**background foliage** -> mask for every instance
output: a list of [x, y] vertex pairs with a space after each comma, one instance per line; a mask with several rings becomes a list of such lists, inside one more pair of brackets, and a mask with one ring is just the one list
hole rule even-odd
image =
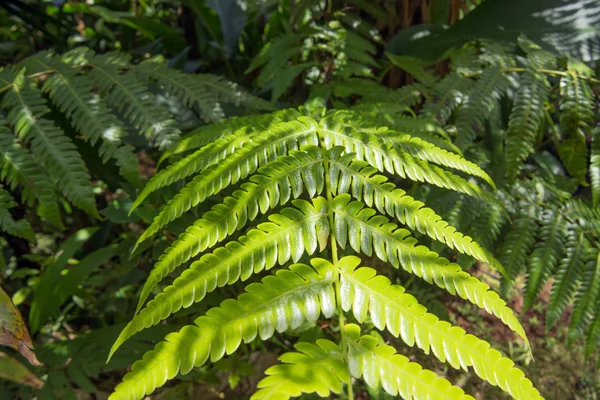
[[[189, 145], [201, 146], [217, 140], [225, 125], [205, 125], [233, 115], [232, 126], [265, 126], [254, 114], [304, 105], [309, 113], [324, 107], [359, 111], [365, 126], [381, 126], [427, 140], [446, 151], [475, 162], [496, 183], [497, 204], [416, 182], [391, 181], [492, 252], [507, 269], [507, 278], [486, 264], [417, 233], [418, 240], [495, 288], [517, 312], [531, 342], [533, 357], [518, 338], [483, 312], [398, 270], [388, 271], [388, 279], [403, 286], [435, 315], [493, 343], [520, 366], [546, 399], [600, 398], [597, 349], [600, 342], [600, 142], [597, 67], [600, 56], [600, 9], [594, 0], [475, 1], [471, 0], [191, 1], [79, 1], [5, 0], [0, 6], [0, 236], [2, 286], [26, 321], [38, 361], [16, 345], [0, 358], [0, 398], [90, 398], [109, 395], [132, 363], [167, 334], [242, 291], [242, 283], [225, 286], [159, 324], [130, 338], [107, 364], [110, 347], [133, 316], [149, 272], [176, 237], [226, 195], [219, 193], [140, 241], [159, 211], [186, 183], [178, 178], [141, 201], [141, 187], [150, 176], [183, 158]], [[297, 342], [336, 337], [325, 320], [319, 327], [297, 332], [298, 341], [277, 333], [270, 343], [252, 342], [216, 363], [198, 368], [152, 395], [158, 398], [197, 398], [199, 392], [214, 397], [249, 397], [268, 367]], [[409, 348], [392, 335], [366, 330], [478, 398], [503, 398], [500, 390]], [[387, 398], [384, 392], [358, 383], [355, 392], [375, 398]], [[173, 283], [175, 276], [168, 275], [146, 297]], [[381, 271], [382, 262], [367, 256], [365, 263]], [[284, 111], [275, 112], [278, 123], [291, 116]]]

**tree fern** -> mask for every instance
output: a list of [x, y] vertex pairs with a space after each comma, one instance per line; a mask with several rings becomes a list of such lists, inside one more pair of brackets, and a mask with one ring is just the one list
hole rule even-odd
[[[302, 352], [283, 357], [286, 364], [272, 369], [254, 398], [287, 398], [309, 392], [324, 395], [341, 392], [344, 386], [350, 387], [350, 376], [363, 379], [371, 388], [381, 384], [388, 393], [425, 399], [430, 393], [467, 397], [464, 392], [394, 353], [389, 346], [375, 344], [368, 336], [361, 339], [358, 327], [345, 325], [345, 313], [350, 311], [361, 324], [368, 316], [376, 327], [402, 339], [407, 345], [414, 345], [457, 368], [473, 368], [477, 375], [520, 399], [540, 398], [538, 393], [511, 361], [482, 341], [434, 317], [396, 285], [369, 268], [357, 268], [361, 259], [353, 257], [338, 258], [338, 252], [363, 254], [405, 270], [492, 313], [526, 341], [525, 332], [505, 302], [485, 284], [413, 239], [409, 231], [390, 221], [389, 217], [420, 233], [505, 272], [498, 261], [471, 238], [460, 234], [431, 210], [396, 186], [395, 181], [422, 181], [496, 203], [493, 195], [475, 183], [445, 168], [458, 168], [463, 175], [490, 181], [488, 175], [456, 154], [444, 151], [420, 138], [412, 141], [410, 131], [395, 135], [377, 135], [386, 130], [362, 127], [359, 113], [314, 111], [286, 115], [289, 119], [275, 120], [268, 115], [255, 128], [240, 126], [238, 120], [232, 120], [233, 129], [217, 123], [223, 134], [207, 144], [188, 138], [191, 154], [184, 157], [173, 155], [174, 163], [155, 175], [134, 205], [138, 206], [153, 192], [181, 180], [188, 183], [166, 205], [139, 240], [148, 240], [172, 222], [216, 194], [217, 204], [203, 214], [162, 255], [143, 288], [137, 313], [113, 345], [111, 356], [132, 335], [199, 301], [216, 288], [251, 279], [263, 271], [282, 266], [275, 274], [264, 277], [261, 283], [251, 283], [237, 300], [226, 300], [190, 325], [170, 335], [134, 365], [110, 398], [142, 398], [175, 376], [236, 351], [243, 342], [248, 343], [260, 335], [261, 340], [315, 322], [321, 314], [327, 319], [336, 314], [342, 334], [338, 344], [322, 340], [316, 345], [300, 342], [297, 348]], [[145, 301], [165, 276], [199, 254], [203, 255], [144, 306]], [[318, 378], [302, 367], [309, 361], [326, 369]], [[269, 222], [250, 225], [263, 214]], [[307, 264], [285, 265], [314, 256]], [[400, 137], [407, 146], [396, 145], [391, 138]], [[374, 369], [374, 359], [386, 369]], [[236, 231], [250, 227], [238, 238]], [[382, 173], [395, 175], [391, 182]], [[242, 137], [244, 143], [232, 144]]]
[[[94, 217], [100, 218], [97, 210], [92, 181], [85, 159], [80, 155], [78, 139], [82, 139], [95, 149], [104, 163], [114, 163], [119, 169], [120, 176], [138, 188], [142, 185], [135, 148], [126, 142], [135, 129], [161, 147], [169, 146], [179, 139], [179, 131], [170, 113], [155, 102], [155, 95], [135, 74], [136, 67], [131, 64], [128, 57], [118, 53], [96, 55], [89, 49], [80, 47], [63, 55], [40, 52], [20, 62], [17, 67], [9, 66], [0, 71], [0, 107], [6, 111], [0, 122], [0, 178], [11, 191], [20, 191], [23, 203], [36, 209], [39, 216], [59, 228], [63, 227], [58, 195], [62, 195], [72, 204]], [[233, 102], [241, 107], [259, 110], [268, 108], [265, 102], [251, 96], [233, 84], [210, 75], [188, 75], [162, 68], [165, 64], [159, 59], [151, 62], [162, 74], [184, 79], [189, 85], [189, 91], [177, 92], [178, 96], [196, 96], [220, 108], [224, 103]]]

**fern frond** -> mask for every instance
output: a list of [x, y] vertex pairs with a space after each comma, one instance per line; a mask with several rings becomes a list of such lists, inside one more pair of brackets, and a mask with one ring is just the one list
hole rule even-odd
[[9, 193], [0, 184], [0, 230], [14, 236], [22, 238], [34, 243], [36, 242], [35, 234], [27, 220], [23, 219], [16, 221], [14, 219], [10, 213], [9, 210], [17, 205], [17, 204]]
[[278, 359], [284, 364], [274, 365], [265, 371], [267, 376], [258, 383], [258, 391], [252, 395], [251, 400], [281, 400], [299, 396], [304, 393], [316, 393], [322, 397], [327, 397], [331, 392], [340, 394], [343, 388], [342, 384], [351, 384], [348, 367], [343, 360], [343, 355], [338, 345], [328, 340], [318, 339], [315, 344], [304, 342], [300, 342], [294, 345], [297, 351], [285, 353]]
[[50, 112], [39, 90], [24, 78], [24, 69], [14, 75], [7, 71], [0, 78], [9, 84], [13, 84], [12, 88], [4, 97], [0, 106], [8, 110], [7, 119], [13, 125], [13, 130], [22, 141], [30, 145], [31, 150], [37, 162], [43, 165], [48, 174], [69, 201], [95, 218], [100, 218], [96, 208], [95, 200], [89, 174], [86, 166], [71, 140], [49, 120], [42, 118]]
[[453, 152], [449, 151], [444, 147], [439, 147], [430, 141], [433, 135], [428, 135], [424, 139], [414, 135], [419, 131], [423, 137], [422, 133], [431, 131], [436, 132], [440, 131], [444, 133], [441, 136], [447, 139], [446, 134], [443, 130], [430, 127], [431, 123], [414, 118], [396, 118], [392, 125], [396, 131], [381, 127], [381, 121], [376, 120], [372, 121], [367, 120], [367, 124], [363, 123], [355, 124], [354, 121], [360, 121], [360, 117], [355, 114], [349, 114], [353, 116], [352, 123], [347, 123], [346, 126], [356, 129], [358, 124], [359, 129], [366, 127], [368, 132], [376, 137], [382, 137], [394, 144], [396, 147], [418, 159], [454, 169], [482, 179], [495, 189], [495, 184], [486, 172], [476, 164], [467, 160], [460, 155]]
[[456, 143], [459, 148], [463, 150], [470, 146], [477, 136], [478, 132], [482, 130], [485, 119], [489, 116], [500, 98], [508, 88], [510, 83], [506, 75], [499, 66], [491, 66], [485, 69], [476, 82], [468, 92], [465, 104], [460, 110], [455, 124], [459, 135]]
[[500, 297], [486, 284], [471, 276], [458, 265], [450, 262], [424, 246], [417, 246], [417, 241], [409, 235], [409, 231], [402, 229], [397, 229], [397, 225], [389, 222], [387, 218], [376, 214], [374, 210], [364, 207], [362, 203], [355, 201], [351, 203], [349, 195], [339, 195], [333, 201], [333, 207], [335, 228], [334, 233], [341, 248], [346, 248], [347, 244], [357, 252], [361, 252], [368, 256], [375, 255], [384, 262], [388, 262], [396, 268], [401, 267], [405, 270], [451, 293], [469, 301], [497, 317], [527, 342], [525, 332], [512, 311]]
[[567, 171], [581, 183], [586, 185], [587, 159], [587, 134], [593, 121], [594, 95], [587, 83], [583, 79], [579, 78], [573, 70], [569, 74], [561, 78], [560, 83], [560, 124], [567, 136], [566, 140], [562, 140], [558, 145], [558, 153]]
[[21, 185], [23, 189], [21, 194], [23, 202], [31, 206], [36, 199], [39, 203], [37, 210], [38, 214], [44, 219], [50, 222], [60, 229], [64, 229], [62, 222], [58, 205], [52, 183], [48, 177], [39, 167], [28, 151], [21, 146], [12, 133], [5, 124], [5, 120], [0, 117], [0, 179], [6, 182], [13, 191], [17, 185]]
[[373, 388], [380, 386], [388, 393], [393, 396], [400, 396], [405, 399], [436, 399], [459, 400], [475, 400], [472, 396], [466, 395], [461, 388], [452, 385], [446, 379], [437, 377], [434, 372], [422, 368], [418, 363], [412, 362], [406, 357], [396, 353], [395, 348], [379, 342], [375, 337], [368, 335], [360, 336], [360, 328], [353, 324], [347, 324], [344, 329], [348, 339], [348, 356], [350, 372], [354, 378], [363, 378], [368, 385]]
[[37, 72], [45, 70], [54, 70], [52, 74], [44, 80], [42, 90], [48, 93], [51, 100], [67, 117], [75, 129], [94, 146], [101, 139], [99, 153], [104, 162], [113, 157], [120, 170], [121, 176], [134, 185], [141, 186], [141, 179], [138, 167], [138, 163], [133, 147], [122, 143], [121, 139], [127, 135], [127, 129], [123, 124], [109, 109], [102, 98], [97, 94], [93, 93], [93, 88], [85, 77], [76, 75], [75, 71], [66, 64], [58, 62], [50, 54], [39, 53], [23, 61], [29, 72]]
[[538, 226], [534, 218], [525, 215], [516, 219], [512, 224], [509, 232], [506, 236], [503, 242], [500, 259], [501, 263], [505, 268], [510, 280], [504, 279], [502, 283], [503, 287], [503, 292], [507, 293], [513, 279], [525, 268], [528, 256], [534, 246], [538, 231]]
[[297, 119], [301, 114], [295, 109], [284, 109], [265, 115], [254, 115], [238, 117], [232, 117], [216, 123], [200, 127], [187, 134], [175, 145], [164, 152], [160, 160], [161, 162], [168, 158], [178, 154], [198, 149], [239, 130], [243, 128], [247, 128], [249, 132], [264, 131], [278, 123]]
[[244, 129], [240, 129], [234, 133], [225, 137], [216, 140], [202, 147], [193, 153], [181, 159], [155, 174], [150, 181], [139, 194], [130, 209], [130, 213], [134, 211], [148, 196], [156, 191], [177, 181], [188, 177], [220, 162], [250, 140], [248, 131]]
[[306, 117], [300, 117], [298, 120], [280, 124], [276, 127], [260, 135], [255, 135], [233, 154], [220, 162], [204, 170], [199, 174], [183, 189], [176, 196], [171, 199], [140, 238], [137, 243], [142, 242], [157, 232], [168, 223], [179, 217], [185, 212], [210, 196], [246, 177], [257, 169], [280, 156], [306, 145], [316, 145], [318, 141], [316, 134], [317, 129], [315, 121]]
[[435, 121], [442, 126], [448, 122], [454, 111], [464, 99], [464, 93], [469, 90], [472, 84], [472, 80], [467, 79], [463, 76], [455, 73], [451, 73], [445, 77], [427, 91], [427, 101], [421, 110], [420, 115], [424, 116]]
[[586, 264], [583, 270], [580, 281], [580, 285], [577, 289], [573, 305], [568, 333], [568, 338], [570, 345], [579, 338], [583, 336], [585, 329], [596, 312], [597, 306], [600, 299], [600, 252], [596, 249], [587, 249], [590, 253], [590, 259]]
[[515, 96], [515, 103], [512, 110], [506, 134], [506, 168], [509, 182], [513, 182], [516, 178], [523, 166], [524, 162], [530, 154], [534, 152], [533, 146], [545, 112], [544, 103], [549, 94], [546, 78], [538, 74], [534, 71], [526, 71], [519, 82], [520, 86]]
[[93, 68], [86, 76], [101, 92], [105, 94], [104, 98], [109, 105], [120, 112], [135, 128], [139, 130], [160, 149], [165, 149], [173, 145], [179, 139], [180, 131], [176, 126], [176, 122], [165, 109], [157, 105], [155, 97], [136, 77], [134, 72], [130, 71], [123, 74], [119, 74], [125, 60], [111, 53], [104, 55], [97, 55], [92, 58]]
[[339, 194], [346, 193], [350, 194], [357, 200], [365, 202], [367, 206], [374, 207], [382, 213], [396, 217], [400, 223], [404, 224], [415, 230], [447, 245], [451, 248], [487, 263], [497, 269], [502, 268], [496, 259], [470, 237], [464, 235], [451, 226], [432, 210], [425, 207], [423, 203], [409, 196], [402, 189], [397, 189], [393, 183], [387, 181], [386, 177], [376, 174], [377, 170], [362, 161], [355, 161], [352, 154], [340, 156], [332, 151], [330, 155], [330, 180], [333, 194]]
[[571, 230], [567, 233], [566, 248], [566, 256], [560, 262], [558, 270], [554, 276], [555, 280], [552, 287], [546, 318], [546, 324], [547, 330], [551, 329], [557, 321], [571, 301], [584, 266], [586, 249], [589, 245], [582, 232]]
[[489, 343], [467, 334], [463, 329], [440, 320], [430, 313], [400, 286], [392, 284], [386, 277], [377, 275], [374, 269], [363, 267], [356, 269], [361, 260], [356, 257], [346, 257], [338, 263], [341, 274], [342, 307], [346, 311], [352, 310], [357, 321], [363, 322], [368, 314], [377, 329], [386, 329], [396, 337], [400, 337], [407, 345], [420, 347], [427, 355], [431, 349], [434, 355], [442, 362], [447, 362], [453, 367], [466, 369], [471, 366], [478, 376], [509, 393], [516, 399], [542, 399], [538, 391], [510, 359], [503, 357], [499, 351], [491, 349]]
[[[157, 324], [182, 308], [186, 308], [203, 299], [205, 295], [219, 287], [232, 284], [239, 280], [245, 281], [254, 274], [277, 265], [282, 265], [291, 259], [296, 263], [304, 253], [313, 254], [317, 248], [324, 249], [329, 233], [328, 214], [325, 200], [319, 197], [313, 200], [313, 205], [304, 200], [294, 200], [295, 208], [282, 209], [280, 213], [269, 216], [270, 222], [260, 224], [257, 228], [250, 231], [236, 242], [231, 242], [196, 261], [178, 278], [168, 287], [160, 293], [141, 310], [126, 327], [115, 342], [111, 351], [111, 356], [125, 340], [146, 327]], [[145, 300], [150, 292], [167, 272], [159, 268], [155, 268], [144, 286], [141, 297]], [[144, 302], [140, 300], [138, 308], [142, 306]]]
[[537, 297], [543, 285], [547, 280], [550, 275], [555, 269], [564, 252], [566, 235], [566, 230], [564, 217], [557, 210], [547, 209], [541, 217], [540, 241], [535, 244], [534, 249], [529, 259], [529, 263], [524, 293], [524, 311], [529, 308]]
[[597, 208], [600, 204], [600, 128], [596, 127], [592, 132], [592, 141], [591, 148], [590, 165], [589, 169], [592, 188], [593, 207]]
[[321, 121], [320, 132], [323, 136], [326, 147], [341, 146], [345, 148], [347, 152], [354, 152], [359, 160], [365, 160], [382, 172], [388, 172], [414, 181], [425, 182], [444, 188], [460, 192], [492, 202], [498, 202], [495, 198], [474, 184], [457, 175], [421, 160], [416, 159], [407, 153], [399, 151], [392, 145], [378, 138], [363, 132], [358, 132], [336, 119], [334, 114], [333, 118], [327, 118]]
[[285, 204], [292, 198], [297, 198], [306, 190], [312, 198], [323, 191], [324, 182], [323, 162], [315, 150], [310, 153], [297, 151], [288, 156], [284, 156], [258, 169], [259, 173], [252, 176], [249, 182], [242, 184], [238, 190], [218, 204], [206, 213], [183, 233], [179, 237], [160, 257], [144, 287], [138, 305], [138, 312], [150, 292], [161, 279], [176, 268], [201, 252], [221, 241], [255, 219], [259, 213], [264, 215], [269, 209]]
[[585, 353], [587, 357], [591, 356], [591, 355], [598, 350], [598, 346], [600, 343], [600, 318], [596, 310], [595, 317], [592, 323], [588, 330], [587, 335], [585, 339]]
[[191, 75], [168, 67], [160, 56], [145, 61], [135, 66], [134, 71], [141, 80], [147, 83], [155, 82], [169, 93], [177, 98], [187, 107], [191, 109], [198, 107], [200, 117], [207, 122], [215, 122], [220, 120], [225, 116], [221, 103], [231, 103], [237, 106], [243, 106], [248, 109], [257, 111], [273, 109], [271, 105], [265, 101], [247, 94], [235, 83], [227, 81], [220, 77], [208, 74]]
[[292, 265], [289, 270], [279, 270], [276, 275], [263, 278], [262, 283], [255, 283], [248, 286], [245, 293], [236, 300], [229, 299], [195, 320], [195, 325], [188, 325], [178, 332], [170, 334], [141, 360], [135, 363], [109, 399], [139, 399], [152, 392], [179, 373], [186, 374], [194, 367], [199, 367], [209, 359], [214, 362], [235, 351], [242, 342], [249, 343], [258, 336], [263, 340], [268, 339], [276, 332], [284, 332], [289, 329], [296, 328], [306, 322], [315, 322], [321, 313], [326, 317], [330, 317], [335, 311], [335, 296], [332, 284], [335, 279], [335, 273], [330, 264], [321, 259], [314, 259], [311, 263], [314, 268], [301, 264]]
[[421, 102], [421, 95], [425, 90], [424, 86], [418, 83], [407, 85], [405, 85], [395, 90], [385, 90], [385, 92], [378, 91], [371, 94], [365, 94], [365, 98], [363, 102], [352, 106], [351, 110], [358, 111], [371, 112], [375, 110], [379, 112], [389, 112], [390, 109], [395, 110], [399, 107], [412, 107]]

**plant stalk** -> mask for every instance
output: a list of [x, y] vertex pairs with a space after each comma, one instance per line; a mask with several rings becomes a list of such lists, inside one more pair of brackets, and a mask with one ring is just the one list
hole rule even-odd
[[[330, 241], [332, 264], [337, 265], [338, 261], [337, 244], [333, 230], [334, 225], [333, 214], [332, 193], [329, 172], [329, 163], [328, 160], [325, 164], [326, 193], [328, 204], [328, 217], [330, 228]], [[338, 270], [338, 278], [335, 283], [335, 291], [339, 326], [340, 330], [340, 338], [342, 349], [343, 359], [348, 361], [348, 349], [347, 340], [344, 333], [345, 319], [341, 298], [341, 275]], [[347, 396], [349, 400], [354, 400], [352, 381], [347, 386]]]

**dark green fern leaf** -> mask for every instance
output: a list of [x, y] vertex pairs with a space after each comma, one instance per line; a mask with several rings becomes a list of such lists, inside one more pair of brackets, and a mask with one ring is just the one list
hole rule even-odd
[[577, 289], [573, 305], [568, 334], [569, 343], [573, 343], [577, 339], [582, 337], [585, 329], [590, 322], [593, 316], [597, 313], [598, 303], [600, 300], [600, 253], [597, 249], [586, 249], [589, 254], [586, 258], [589, 259], [586, 264], [581, 275], [580, 284]]
[[560, 123], [564, 136], [558, 144], [558, 150], [560, 157], [568, 172], [582, 184], [586, 184], [587, 160], [588, 155], [587, 144], [587, 136], [590, 130], [590, 125], [593, 121], [593, 101], [594, 95], [585, 80], [581, 79], [573, 72], [561, 78], [560, 83]]
[[35, 235], [28, 221], [23, 219], [15, 221], [9, 211], [9, 210], [17, 205], [17, 204], [8, 192], [0, 185], [0, 230], [4, 231], [11, 235], [23, 238], [35, 243], [36, 239]]
[[60, 62], [55, 58], [47, 54], [39, 53], [22, 62], [27, 66], [27, 72], [39, 72], [43, 70], [51, 70], [55, 72], [45, 79], [42, 90], [48, 93], [51, 100], [69, 119], [71, 123], [84, 138], [94, 145], [100, 140], [99, 153], [105, 163], [112, 158], [120, 168], [121, 175], [127, 180], [137, 186], [141, 186], [141, 180], [138, 168], [138, 161], [133, 151], [133, 147], [122, 143], [122, 139], [127, 135], [127, 129], [121, 121], [117, 119], [99, 95], [93, 92], [93, 88], [85, 77], [76, 75], [76, 71], [68, 65]]
[[55, 192], [51, 181], [45, 172], [41, 169], [27, 150], [21, 146], [12, 133], [5, 124], [7, 122], [0, 118], [0, 179], [7, 183], [13, 191], [19, 184], [22, 188], [22, 201], [30, 206], [37, 200], [38, 204], [37, 211], [40, 217], [50, 222], [60, 229], [64, 228], [61, 218]]
[[231, 103], [254, 111], [267, 110], [272, 108], [268, 103], [261, 99], [253, 97], [242, 91], [238, 85], [216, 76], [207, 74], [197, 75], [187, 74], [177, 70], [167, 67], [162, 58], [155, 58], [143, 62], [134, 67], [134, 71], [141, 80], [147, 83], [155, 82], [169, 93], [175, 96], [186, 106], [191, 109], [198, 107], [200, 117], [207, 122], [216, 122], [225, 116], [221, 103]]
[[492, 112], [501, 97], [509, 86], [510, 82], [505, 74], [499, 66], [492, 66], [485, 69], [476, 82], [468, 92], [466, 101], [464, 105], [460, 110], [455, 124], [458, 132], [457, 146], [462, 150], [464, 150], [471, 145], [476, 138], [478, 134], [482, 132], [484, 123], [486, 119]]
[[548, 90], [545, 77], [541, 76], [534, 71], [529, 70], [525, 72], [520, 81], [520, 86], [515, 96], [515, 103], [512, 110], [506, 134], [506, 166], [509, 182], [513, 182], [522, 168], [524, 163], [528, 156], [534, 152], [533, 146], [545, 112], [544, 106], [544, 102], [548, 95]]
[[502, 264], [506, 269], [509, 276], [510, 281], [505, 279], [502, 281], [503, 293], [508, 294], [512, 280], [527, 267], [527, 258], [534, 245], [538, 231], [538, 226], [534, 218], [526, 215], [520, 217], [513, 222], [509, 232], [504, 239], [501, 252], [500, 260]]
[[137, 129], [138, 129], [160, 149], [166, 149], [176, 143], [180, 135], [180, 131], [176, 126], [176, 122], [167, 110], [157, 105], [155, 97], [136, 77], [134, 72], [128, 72], [121, 74], [121, 69], [126, 62], [121, 55], [95, 55], [91, 60], [94, 66], [87, 76], [105, 97], [108, 104], [123, 114], [126, 119]]
[[550, 209], [544, 212], [541, 219], [540, 241], [534, 245], [534, 249], [529, 259], [529, 264], [524, 295], [524, 310], [527, 310], [533, 303], [541, 290], [543, 285], [554, 271], [565, 251], [566, 231], [565, 220], [559, 211]]
[[557, 271], [554, 277], [555, 280], [553, 284], [548, 308], [546, 318], [546, 326], [547, 330], [553, 327], [568, 305], [571, 300], [583, 271], [584, 264], [586, 260], [586, 248], [590, 246], [583, 233], [572, 230], [567, 232], [566, 251], [566, 257], [561, 260]]
[[51, 121], [44, 118], [50, 111], [38, 88], [24, 78], [24, 69], [14, 75], [5, 73], [0, 78], [8, 84], [12, 84], [12, 88], [3, 98], [0, 106], [8, 110], [7, 118], [20, 140], [29, 145], [36, 161], [41, 164], [63, 194], [70, 202], [96, 218], [100, 218], [96, 208], [95, 200], [89, 174], [86, 166], [71, 140], [58, 128]]

